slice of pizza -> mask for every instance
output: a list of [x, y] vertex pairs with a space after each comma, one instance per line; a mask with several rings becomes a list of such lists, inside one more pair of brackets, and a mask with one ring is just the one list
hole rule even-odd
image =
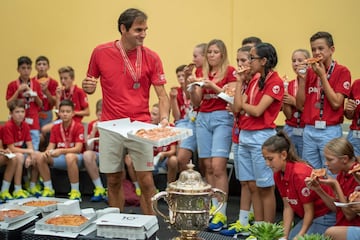
[[326, 168], [322, 168], [318, 169], [313, 169], [311, 174], [310, 177], [313, 181], [314, 180], [318, 178], [324, 178], [326, 175]]
[[305, 59], [305, 61], [303, 61], [307, 64], [313, 64], [321, 61], [323, 58], [322, 56], [317, 56], [319, 57], [314, 57]]
[[356, 192], [351, 193], [348, 198], [349, 200], [349, 202], [355, 202], [360, 201], [360, 192], [358, 191], [354, 191]]
[[355, 166], [354, 164], [354, 167], [350, 170], [347, 172], [350, 174], [360, 171], [360, 165], [358, 162]]

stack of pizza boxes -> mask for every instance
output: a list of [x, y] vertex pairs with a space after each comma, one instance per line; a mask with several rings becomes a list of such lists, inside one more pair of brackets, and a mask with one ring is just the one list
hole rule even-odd
[[132, 240], [140, 240], [147, 239], [156, 240], [156, 233], [159, 228], [157, 217], [148, 215], [132, 214], [113, 213], [109, 213], [99, 217], [96, 221], [97, 236], [101, 237], [110, 238], [118, 238]]

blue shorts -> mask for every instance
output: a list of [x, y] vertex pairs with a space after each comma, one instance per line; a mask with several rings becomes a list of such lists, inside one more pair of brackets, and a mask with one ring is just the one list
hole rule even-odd
[[[324, 234], [327, 228], [334, 226], [336, 222], [336, 213], [334, 212], [330, 212], [326, 214], [313, 219], [311, 224], [306, 233], [307, 234]], [[298, 234], [302, 227], [303, 223], [303, 219], [301, 219], [291, 230], [289, 234], [289, 238], [287, 239], [292, 239]], [[356, 239], [354, 238], [347, 238], [350, 239]]]
[[301, 129], [299, 130], [303, 131], [303, 128], [298, 128], [290, 126], [286, 124], [285, 124], [283, 129], [287, 134], [294, 145], [296, 152], [298, 155], [299, 156], [302, 158], [303, 146], [303, 136], [295, 135], [294, 134], [294, 129]]
[[352, 239], [356, 240], [354, 239], [359, 239], [360, 233], [360, 227], [358, 226], [349, 226], [347, 230], [347, 237], [346, 239]]
[[198, 148], [198, 152], [199, 158], [203, 158], [218, 157], [228, 158], [229, 156], [232, 140], [233, 115], [231, 115], [228, 111], [224, 110], [223, 111], [205, 112], [199, 112], [196, 121], [196, 135]]
[[360, 138], [355, 138], [353, 135], [354, 131], [353, 130], [349, 130], [347, 138], [349, 142], [353, 145], [355, 153], [355, 156], [360, 156]]
[[234, 159], [234, 163], [235, 175], [236, 179], [240, 181], [239, 174], [239, 170], [240, 172], [239, 168], [241, 168], [241, 166], [239, 162], [239, 154], [238, 150], [239, 148], [239, 144], [233, 142], [232, 145], [232, 150]]
[[168, 159], [167, 157], [165, 158], [161, 161], [158, 162], [154, 167], [153, 173], [156, 174], [158, 174], [160, 170], [160, 168], [161, 168], [167, 171], [167, 163]]
[[331, 140], [342, 136], [342, 129], [340, 124], [332, 126], [327, 126], [326, 129], [318, 129], [311, 125], [306, 125], [304, 129], [303, 136], [303, 152], [302, 157], [311, 164], [313, 168], [325, 168], [325, 159], [324, 155], [323, 150], [326, 144]]
[[33, 147], [35, 151], [38, 151], [39, 150], [40, 138], [40, 130], [37, 130], [33, 129], [35, 130], [30, 130], [30, 131], [32, 142]]
[[265, 129], [263, 130], [249, 131], [245, 130], [241, 130], [239, 136], [238, 157], [238, 175], [240, 181], [256, 181], [256, 185], [259, 187], [267, 187], [274, 186], [273, 171], [267, 166], [262, 154], [262, 144], [270, 137], [276, 134], [276, 129]]
[[195, 122], [193, 122], [187, 118], [185, 119], [183, 119], [176, 121], [175, 126], [181, 128], [183, 128], [192, 129], [193, 133], [193, 135], [182, 140], [181, 141], [179, 146], [181, 148], [189, 150], [193, 152], [197, 151], [196, 131], [196, 129]]
[[[64, 153], [62, 155], [53, 158], [53, 166], [51, 167], [58, 169], [67, 170], [67, 166]], [[79, 169], [83, 168], [84, 167], [83, 160], [83, 155], [81, 154], [77, 154], [77, 157], [78, 161], [77, 161]]]
[[51, 123], [53, 119], [53, 110], [48, 110], [50, 111], [41, 112], [42, 114], [46, 114], [46, 118], [41, 118], [39, 117], [40, 128], [41, 128], [45, 125]]

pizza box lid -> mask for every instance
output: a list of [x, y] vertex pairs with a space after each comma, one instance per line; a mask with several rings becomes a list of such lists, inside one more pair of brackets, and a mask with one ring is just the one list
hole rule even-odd
[[115, 237], [131, 239], [145, 239], [152, 236], [159, 228], [158, 224], [158, 220], [156, 216], [133, 214], [109, 213], [102, 216], [96, 220], [97, 232], [97, 236], [110, 237]]
[[231, 104], [234, 104], [234, 97], [230, 96], [227, 94], [223, 92], [220, 92], [217, 96], [227, 102]]

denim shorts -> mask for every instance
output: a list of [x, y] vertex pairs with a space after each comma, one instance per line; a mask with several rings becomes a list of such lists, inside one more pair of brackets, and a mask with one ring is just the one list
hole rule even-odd
[[[285, 124], [283, 129], [287, 134], [294, 145], [296, 152], [298, 155], [299, 156], [302, 158], [303, 146], [303, 136], [295, 135], [293, 133], [295, 128], [297, 127], [288, 126], [290, 125]], [[302, 129], [303, 131], [303, 128], [299, 128]]]
[[241, 130], [239, 136], [238, 157], [236, 158], [238, 163], [238, 175], [240, 181], [256, 181], [256, 185], [259, 187], [269, 187], [274, 185], [273, 172], [266, 164], [265, 160], [262, 154], [262, 144], [270, 137], [276, 134], [276, 129], [265, 129], [263, 130], [249, 131], [245, 130]]
[[360, 156], [360, 138], [355, 138], [353, 135], [353, 130], [349, 130], [347, 138], [349, 142], [353, 145], [355, 153], [355, 156]]
[[311, 164], [313, 168], [321, 168], [325, 167], [325, 159], [324, 155], [323, 150], [326, 144], [331, 140], [342, 136], [342, 129], [340, 124], [332, 126], [327, 126], [326, 129], [318, 129], [311, 125], [306, 125], [304, 129], [303, 136], [303, 152], [302, 157], [306, 160]]
[[347, 230], [347, 238], [345, 239], [359, 239], [360, 233], [360, 227], [358, 226], [349, 226]]
[[[58, 169], [67, 170], [67, 166], [65, 156], [63, 153], [62, 155], [61, 155], [57, 157], [53, 157], [53, 166], [51, 167]], [[83, 155], [81, 154], [77, 154], [77, 160], [78, 158], [77, 164], [79, 168], [80, 169], [84, 167], [83, 160]]]
[[193, 133], [193, 135], [182, 140], [181, 141], [179, 145], [180, 147], [181, 148], [189, 150], [193, 152], [196, 152], [197, 150], [196, 131], [196, 129], [195, 122], [190, 121], [187, 117], [186, 119], [183, 119], [176, 121], [175, 126], [180, 128], [184, 128], [191, 129]]
[[196, 134], [198, 149], [198, 154], [200, 158], [221, 157], [228, 158], [232, 142], [232, 136], [233, 116], [228, 111], [224, 110], [225, 111], [203, 112], [199, 112], [196, 121]]
[[53, 120], [53, 110], [48, 110], [50, 111], [41, 112], [44, 114], [46, 114], [46, 118], [40, 118], [39, 116], [39, 120], [40, 128], [41, 128], [45, 125], [51, 123]]

